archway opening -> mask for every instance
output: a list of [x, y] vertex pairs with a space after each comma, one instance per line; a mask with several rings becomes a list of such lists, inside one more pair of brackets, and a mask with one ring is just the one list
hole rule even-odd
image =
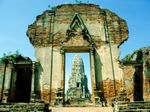
[[16, 70], [16, 80], [15, 87], [14, 96], [14, 100], [11, 102], [30, 102], [31, 86], [32, 70], [32, 68], [30, 67], [17, 67]]
[[77, 53], [73, 52], [73, 53], [66, 52], [65, 55], [65, 104], [68, 105], [80, 105], [80, 106], [89, 104], [91, 101], [92, 87], [91, 80], [90, 63], [90, 59], [89, 54], [88, 52], [84, 53]]
[[134, 101], [143, 101], [143, 74], [142, 70], [143, 72], [143, 67], [141, 66], [137, 66], [139, 67], [135, 67], [136, 70], [134, 74]]

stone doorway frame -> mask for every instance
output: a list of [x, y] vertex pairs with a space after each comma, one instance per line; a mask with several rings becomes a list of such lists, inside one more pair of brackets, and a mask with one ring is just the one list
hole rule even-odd
[[[30, 62], [17, 62], [13, 63], [11, 74], [9, 89], [10, 89], [9, 92], [8, 98], [8, 102], [22, 102], [26, 103], [30, 102], [31, 95], [32, 89], [32, 81], [33, 71], [32, 62], [28, 61]], [[19, 84], [17, 84], [18, 81], [19, 83], [21, 79], [24, 80], [23, 78], [19, 79], [18, 79], [22, 74], [24, 75], [27, 73], [23, 74], [25, 73], [18, 73], [19, 68], [20, 69], [24, 69], [25, 71], [25, 69], [29, 71], [27, 72], [31, 74], [28, 74], [28, 80], [29, 78], [28, 85], [29, 88], [26, 89], [30, 90], [28, 92], [28, 94], [26, 93], [27, 94], [28, 98], [29, 99], [25, 99], [21, 98], [21, 101], [19, 98], [19, 101], [16, 97], [16, 93], [17, 87]]]
[[94, 106], [95, 104], [95, 95], [96, 83], [95, 74], [96, 76], [95, 71], [95, 64], [94, 60], [95, 56], [94, 58], [95, 49], [94, 47], [90, 47], [78, 46], [63, 46], [62, 48], [61, 46], [60, 52], [62, 56], [62, 63], [61, 67], [62, 66], [63, 82], [63, 104], [65, 104], [65, 58], [66, 60], [65, 55], [65, 53], [80, 53], [78, 52], [82, 53], [86, 52], [89, 53], [90, 61], [90, 74], [91, 82], [92, 86], [91, 84], [92, 90], [92, 97], [91, 99]]

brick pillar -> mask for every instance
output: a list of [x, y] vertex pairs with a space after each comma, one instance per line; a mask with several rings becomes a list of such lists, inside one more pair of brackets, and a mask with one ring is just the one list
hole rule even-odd
[[35, 63], [32, 63], [32, 73], [31, 86], [31, 92], [30, 101], [33, 102], [35, 101], [35, 84], [34, 86], [35, 82]]
[[62, 75], [61, 86], [62, 92], [63, 90], [62, 97], [63, 98], [62, 101], [63, 99], [62, 103], [65, 104], [65, 52], [63, 48], [61, 48], [60, 52], [62, 56], [62, 65], [61, 69]]
[[5, 74], [4, 86], [3, 84], [4, 88], [3, 89], [3, 94], [2, 92], [3, 95], [2, 102], [6, 103], [8, 100], [10, 89], [11, 75], [12, 67], [13, 69], [12, 65], [9, 64], [6, 69]]
[[95, 76], [95, 71], [94, 58], [94, 51], [93, 47], [90, 51], [90, 62], [91, 74], [92, 88], [92, 101], [94, 105], [95, 103], [95, 94], [94, 94], [96, 89], [96, 85]]

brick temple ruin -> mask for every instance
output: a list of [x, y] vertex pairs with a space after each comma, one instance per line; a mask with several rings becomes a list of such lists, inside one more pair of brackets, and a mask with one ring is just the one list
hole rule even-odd
[[114, 13], [108, 10], [100, 9], [97, 5], [89, 4], [74, 4], [76, 5], [71, 4], [69, 5], [65, 4], [56, 7], [52, 10], [46, 10], [43, 14], [38, 16], [35, 22], [31, 25], [29, 25], [28, 29], [27, 34], [31, 42], [35, 49], [35, 53], [37, 60], [40, 64], [42, 71], [40, 71], [40, 83], [41, 99], [46, 102], [50, 102], [53, 106], [55, 103], [57, 96], [57, 89], [62, 90], [62, 99], [64, 104], [64, 95], [65, 79], [64, 81], [65, 73], [64, 69], [65, 65], [65, 53], [72, 52], [88, 52], [90, 55], [91, 74], [92, 86], [92, 94], [91, 99], [94, 106], [99, 97], [99, 92], [102, 91], [102, 93], [107, 102], [111, 102], [112, 98], [116, 96], [123, 86], [123, 80], [122, 78], [123, 72], [117, 60], [118, 59], [119, 47], [128, 37], [128, 31], [127, 26], [125, 21]]
[[[132, 102], [137, 101], [150, 101], [150, 47], [140, 49], [128, 56], [122, 60], [119, 60], [119, 53], [120, 47], [128, 38], [128, 29], [126, 21], [113, 12], [107, 9], [103, 9], [96, 5], [92, 4], [63, 4], [48, 10], [44, 11], [42, 14], [37, 16], [33, 24], [28, 26], [27, 35], [29, 39], [35, 50], [36, 62], [19, 63], [11, 64], [7, 68], [6, 76], [9, 81], [3, 81], [3, 92], [1, 92], [2, 97], [2, 101], [9, 102], [41, 102], [48, 103], [49, 105], [54, 107], [58, 105], [62, 107], [66, 105], [65, 98], [65, 63], [66, 59], [65, 57], [66, 53], [82, 53], [84, 52], [89, 53], [90, 61], [91, 81], [92, 85], [91, 102], [90, 106], [112, 106], [113, 102], [116, 101]], [[29, 84], [29, 90], [30, 94], [27, 94], [25, 91], [17, 89], [17, 81], [21, 85], [25, 83]], [[23, 82], [25, 81], [22, 75], [28, 75], [28, 82]], [[27, 95], [28, 100], [22, 99], [23, 94]], [[1, 79], [3, 75], [3, 67], [1, 67]], [[25, 73], [18, 67], [22, 67], [23, 66]], [[11, 85], [9, 86], [10, 81], [14, 88], [13, 90]], [[11, 96], [16, 94], [17, 98]], [[10, 74], [15, 74], [12, 78]], [[16, 91], [21, 92], [17, 95]], [[88, 104], [83, 106], [89, 106]], [[9, 69], [12, 67], [14, 69]], [[101, 104], [106, 103], [103, 105]]]

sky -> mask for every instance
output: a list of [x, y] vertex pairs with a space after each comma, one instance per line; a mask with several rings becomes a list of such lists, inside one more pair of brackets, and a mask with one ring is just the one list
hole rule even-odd
[[[26, 30], [27, 32], [28, 25], [32, 24], [35, 20], [37, 15], [41, 14], [44, 10], [49, 9], [50, 9], [50, 7], [56, 6], [63, 3], [75, 3], [76, 0], [0, 0], [0, 57], [2, 57], [4, 53], [8, 53], [18, 51], [25, 56], [27, 56], [34, 60], [35, 60], [34, 53], [34, 49], [32, 45], [30, 43], [26, 35]], [[122, 18], [126, 20], [128, 24], [129, 32], [129, 39], [121, 46], [121, 50], [120, 57], [122, 58], [126, 56], [128, 54], [142, 47], [149, 46], [150, 44], [150, 12], [149, 14], [150, 8], [150, 0], [80, 0], [84, 3], [93, 3], [98, 5], [102, 8], [106, 8], [109, 9], [114, 12]]]

